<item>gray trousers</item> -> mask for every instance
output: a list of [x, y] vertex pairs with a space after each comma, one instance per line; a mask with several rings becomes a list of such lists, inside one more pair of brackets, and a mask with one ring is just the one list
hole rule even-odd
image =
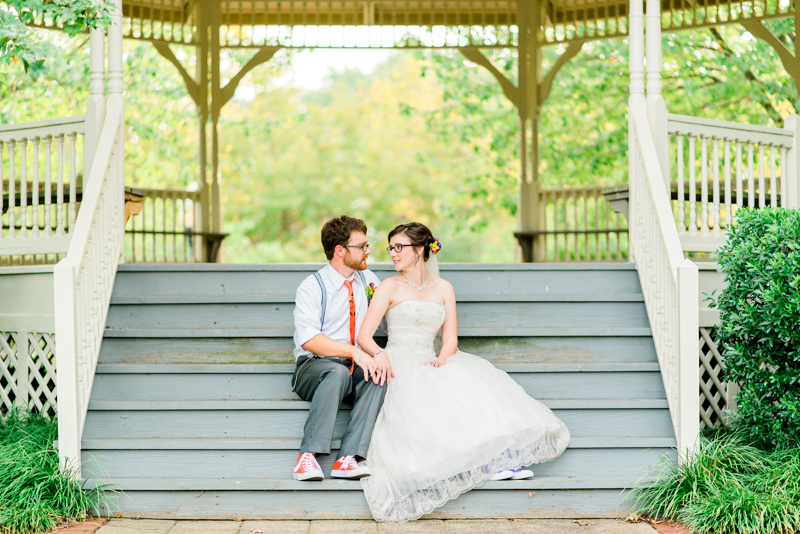
[[363, 370], [356, 364], [352, 377], [349, 372], [349, 359], [317, 357], [310, 360], [300, 356], [292, 380], [295, 385], [295, 391], [303, 400], [311, 402], [311, 408], [304, 429], [304, 435], [299, 452], [330, 453], [337, 413], [343, 401], [352, 399], [353, 407], [347, 427], [342, 439], [340, 456], [352, 455], [366, 458], [372, 432], [386, 393], [386, 386], [377, 385], [371, 380], [365, 382]]

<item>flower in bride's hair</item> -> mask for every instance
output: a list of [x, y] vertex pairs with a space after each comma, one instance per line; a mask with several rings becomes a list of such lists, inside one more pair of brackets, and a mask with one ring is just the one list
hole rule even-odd
[[370, 283], [365, 289], [366, 290], [366, 294], [368, 298], [368, 301], [371, 301], [375, 292], [377, 288], [375, 284], [374, 283]]
[[441, 242], [436, 238], [434, 237], [432, 242], [428, 245], [431, 250], [434, 254], [437, 254], [442, 248]]

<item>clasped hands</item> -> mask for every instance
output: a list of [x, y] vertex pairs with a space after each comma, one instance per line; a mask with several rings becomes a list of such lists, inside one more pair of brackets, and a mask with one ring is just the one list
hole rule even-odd
[[371, 378], [375, 384], [383, 385], [389, 383], [394, 376], [392, 369], [391, 364], [385, 351], [381, 351], [374, 357], [369, 355], [356, 346], [352, 353], [352, 358], [356, 364], [363, 370], [365, 382]]

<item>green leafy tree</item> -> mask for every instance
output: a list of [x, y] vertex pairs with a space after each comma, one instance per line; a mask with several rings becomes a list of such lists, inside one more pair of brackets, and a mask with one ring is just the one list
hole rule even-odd
[[25, 71], [39, 74], [43, 71], [46, 58], [54, 55], [55, 50], [48, 41], [40, 38], [30, 26], [45, 20], [58, 20], [63, 32], [69, 36], [74, 37], [93, 28], [105, 29], [111, 22], [109, 14], [114, 5], [100, 0], [3, 0], [0, 4], [0, 65], [18, 64], [20, 61]]

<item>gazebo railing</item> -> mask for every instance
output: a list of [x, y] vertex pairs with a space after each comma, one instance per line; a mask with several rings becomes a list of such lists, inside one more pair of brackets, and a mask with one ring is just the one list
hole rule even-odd
[[728, 227], [735, 223], [736, 211], [741, 207], [757, 207], [776, 206], [793, 207], [797, 205], [797, 156], [795, 147], [799, 117], [787, 119], [785, 128], [773, 128], [669, 114], [667, 123], [670, 140], [672, 182], [677, 194], [672, 206], [683, 250], [703, 252], [713, 252], [724, 243]]
[[201, 223], [201, 192], [175, 188], [169, 189], [137, 188], [142, 194], [142, 202], [140, 210], [131, 216], [126, 227], [125, 254], [126, 262], [175, 263], [190, 263], [206, 261], [203, 255], [204, 233], [200, 231]]
[[83, 145], [86, 128], [85, 115], [25, 123], [0, 126], [0, 256], [67, 253], [82, 195], [81, 179], [83, 172]]
[[601, 186], [584, 186], [580, 187], [548, 188], [539, 190], [539, 207], [542, 225], [538, 232], [541, 236], [544, 257], [540, 256], [537, 260], [546, 262], [615, 261], [627, 261], [628, 245], [628, 229], [627, 222], [623, 216], [613, 212], [609, 204], [603, 196]]

